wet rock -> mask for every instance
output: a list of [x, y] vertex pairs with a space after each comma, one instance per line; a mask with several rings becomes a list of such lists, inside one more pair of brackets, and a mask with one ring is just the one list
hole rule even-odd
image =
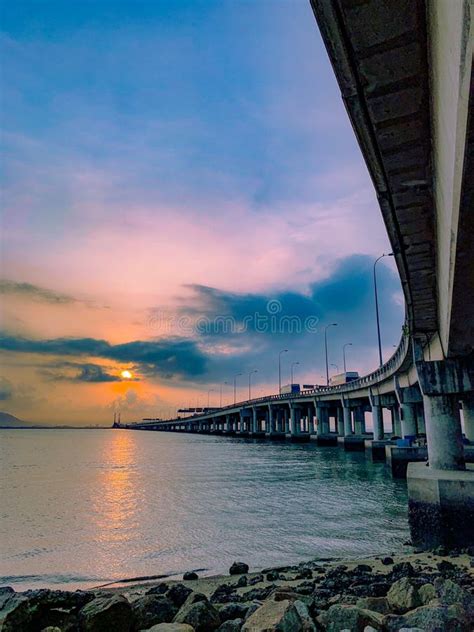
[[222, 622], [229, 620], [236, 619], [245, 619], [247, 615], [249, 608], [247, 605], [238, 603], [231, 603], [223, 606], [219, 609], [219, 615]]
[[62, 632], [61, 628], [60, 628], [56, 626], [48, 626], [45, 628], [43, 628], [41, 632]]
[[126, 598], [120, 595], [112, 595], [110, 598], [102, 597], [95, 598], [84, 606], [79, 613], [79, 618], [83, 632], [108, 632], [113, 629], [116, 632], [129, 632], [132, 628], [132, 608]]
[[258, 583], [260, 583], [264, 581], [264, 576], [261, 574], [260, 574], [253, 577], [248, 580], [248, 585], [252, 586]]
[[442, 561], [436, 564], [438, 571], [443, 574], [455, 571], [456, 570], [456, 566], [450, 562], [446, 560], [442, 560]]
[[241, 601], [241, 596], [236, 593], [234, 585], [227, 584], [223, 584], [218, 586], [210, 598], [210, 603], [224, 603], [237, 602]]
[[403, 577], [412, 577], [416, 575], [415, 569], [410, 562], [401, 562], [403, 563], [398, 563], [393, 566], [391, 573], [393, 580], [399, 579]]
[[436, 596], [441, 604], [450, 605], [459, 604], [463, 606], [474, 619], [474, 596], [458, 584], [448, 579], [439, 578], [435, 580], [434, 589]]
[[372, 571], [372, 567], [366, 564], [359, 564], [354, 568], [354, 572], [357, 573], [371, 573]]
[[160, 595], [145, 595], [132, 603], [132, 608], [136, 629], [146, 629], [156, 624], [165, 623], [171, 623], [178, 610], [174, 603], [166, 596]]
[[235, 586], [239, 588], [240, 587], [245, 587], [248, 585], [248, 581], [246, 576], [244, 575], [242, 575], [236, 583]]
[[395, 564], [394, 563], [394, 561], [392, 557], [387, 556], [387, 557], [382, 558], [381, 563], [386, 566]]
[[409, 578], [403, 577], [392, 585], [387, 595], [388, 602], [391, 608], [397, 613], [403, 613], [416, 608], [421, 605], [421, 601], [417, 587], [414, 584]]
[[252, 601], [256, 600], [263, 601], [274, 591], [275, 587], [274, 585], [270, 585], [265, 587], [259, 588], [254, 588], [246, 592], [243, 596], [243, 601]]
[[8, 586], [3, 586], [1, 587], [0, 588], [0, 609], [2, 609], [4, 605], [15, 593], [14, 589], [12, 587]]
[[272, 582], [277, 581], [279, 578], [279, 573], [276, 571], [271, 571], [266, 574], [266, 580]]
[[194, 628], [186, 624], [172, 623], [161, 623], [153, 626], [147, 630], [142, 632], [194, 632]]
[[0, 620], [3, 624], [2, 632], [36, 632], [47, 626], [56, 626], [65, 627], [65, 632], [77, 625], [76, 616], [78, 612], [86, 603], [94, 598], [93, 594], [80, 591], [72, 592], [44, 589], [27, 591], [23, 593], [12, 593], [8, 591], [9, 598], [5, 600], [0, 616]]
[[300, 598], [300, 594], [295, 591], [293, 587], [289, 586], [281, 586], [276, 588], [273, 594], [273, 599], [276, 601], [284, 601], [282, 600], [295, 601]]
[[184, 572], [183, 579], [185, 581], [193, 581], [199, 579], [199, 577], [197, 573], [195, 572], [186, 572], [185, 574]]
[[198, 601], [192, 602], [191, 595], [174, 618], [174, 623], [185, 623], [192, 626], [196, 632], [211, 632], [219, 627], [221, 623], [218, 611], [207, 599]]
[[245, 620], [237, 618], [238, 619], [229, 620], [225, 621], [217, 630], [217, 632], [240, 632], [240, 631]]
[[360, 599], [356, 602], [356, 606], [361, 609], [373, 611], [382, 614], [388, 614], [390, 611], [390, 606], [387, 597], [368, 597]]
[[425, 632], [465, 632], [470, 629], [468, 617], [461, 606], [457, 605], [450, 606], [442, 605], [430, 605], [426, 606], [422, 606], [404, 615], [388, 615], [384, 618], [383, 623], [387, 632], [398, 632], [404, 628], [420, 628]]
[[232, 575], [246, 574], [249, 570], [249, 566], [246, 564], [242, 562], [234, 562], [230, 568], [229, 570], [229, 574]]
[[165, 594], [169, 589], [169, 585], [165, 583], [162, 583], [155, 586], [148, 590], [146, 594]]
[[308, 568], [302, 568], [297, 574], [295, 577], [296, 580], [307, 579], [312, 579], [313, 575], [312, 570]]
[[242, 632], [254, 632], [258, 630], [260, 632], [312, 632], [316, 630], [315, 625], [310, 616], [307, 607], [300, 601], [291, 602], [287, 600], [285, 601], [277, 601], [269, 600], [256, 610], [245, 622], [242, 628]]
[[178, 607], [178, 608], [182, 606], [188, 597], [193, 591], [188, 587], [183, 584], [178, 583], [170, 587], [166, 593], [166, 597], [172, 601], [174, 605]]
[[378, 630], [382, 630], [382, 624], [383, 616], [378, 613], [363, 609], [350, 605], [332, 605], [326, 613], [323, 613], [321, 623], [326, 626], [326, 632], [339, 632], [344, 629], [348, 629], [352, 632], [362, 632], [366, 626], [371, 626]]
[[427, 583], [422, 585], [419, 589], [419, 594], [421, 605], [427, 605], [431, 601], [437, 597], [434, 585], [430, 583]]

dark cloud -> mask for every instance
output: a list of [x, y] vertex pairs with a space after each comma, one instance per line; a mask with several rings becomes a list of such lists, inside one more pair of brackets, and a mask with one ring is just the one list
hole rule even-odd
[[63, 338], [43, 340], [36, 340], [10, 335], [0, 336], [0, 349], [13, 352], [72, 357], [82, 356], [97, 357], [128, 363], [136, 363], [146, 372], [167, 377], [178, 376], [185, 377], [202, 375], [205, 371], [207, 360], [194, 341], [175, 339], [162, 339], [155, 341], [134, 341], [117, 345], [113, 345], [104, 340], [89, 338]]
[[1, 279], [0, 282], [0, 294], [12, 294], [26, 297], [31, 299], [45, 302], [53, 304], [69, 304], [79, 302], [76, 298], [70, 295], [59, 293], [55, 291], [25, 282], [17, 282], [5, 279]]
[[110, 373], [107, 369], [97, 364], [90, 363], [82, 364], [71, 362], [58, 362], [48, 364], [47, 367], [42, 369], [41, 372], [44, 376], [53, 381], [61, 381], [80, 382], [93, 383], [116, 382], [121, 381], [121, 377]]

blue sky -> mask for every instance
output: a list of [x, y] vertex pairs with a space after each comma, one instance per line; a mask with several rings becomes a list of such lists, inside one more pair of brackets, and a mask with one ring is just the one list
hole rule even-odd
[[[358, 367], [363, 373], [377, 364], [370, 262], [389, 246], [376, 200], [308, 2], [303, 0], [192, 2], [127, 2], [97, 0], [83, 2], [4, 2], [2, 6], [2, 126], [4, 203], [2, 249], [5, 339], [23, 341], [7, 351], [5, 408], [21, 416], [57, 419], [50, 411], [71, 402], [78, 422], [91, 415], [102, 421], [119, 405], [132, 417], [176, 405], [227, 378], [234, 370], [258, 367], [260, 388], [274, 390], [274, 356], [283, 340], [249, 331], [228, 338], [178, 330], [158, 331], [150, 314], [178, 315], [251, 309], [277, 297], [291, 314], [311, 310], [322, 323], [332, 317], [341, 321], [333, 343], [339, 346], [351, 339], [358, 348]], [[396, 272], [384, 262], [379, 266], [386, 356], [398, 341], [404, 311]], [[313, 381], [322, 373], [319, 335], [285, 338], [301, 365], [305, 381]], [[74, 361], [64, 345], [70, 341], [93, 340]], [[135, 370], [135, 380], [126, 384], [116, 379], [125, 364]], [[151, 364], [142, 355], [148, 344], [155, 352]], [[42, 393], [36, 400], [23, 396], [27, 389]]]

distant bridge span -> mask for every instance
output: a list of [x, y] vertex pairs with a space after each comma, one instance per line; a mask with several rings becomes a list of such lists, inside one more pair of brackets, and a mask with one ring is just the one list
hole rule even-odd
[[[295, 395], [273, 395], [232, 405], [186, 419], [140, 422], [125, 427], [146, 430], [175, 430], [273, 438], [289, 437], [297, 441], [315, 439], [322, 444], [338, 443], [348, 449], [362, 446], [377, 457], [386, 453], [392, 462], [397, 458], [407, 461], [423, 458], [423, 447], [397, 447], [386, 437], [382, 409], [391, 409], [392, 434], [406, 438], [426, 434], [428, 463], [408, 464], [409, 516], [413, 542], [418, 546], [474, 546], [474, 467], [465, 463], [472, 460], [468, 443], [474, 444], [474, 82], [473, 70], [474, 0], [310, 0], [349, 116], [374, 185], [399, 272], [406, 302], [407, 328], [396, 351], [390, 360], [375, 372], [348, 384], [308, 391]], [[372, 412], [373, 433], [366, 433], [365, 412]], [[465, 439], [461, 431], [460, 406], [463, 410]]]

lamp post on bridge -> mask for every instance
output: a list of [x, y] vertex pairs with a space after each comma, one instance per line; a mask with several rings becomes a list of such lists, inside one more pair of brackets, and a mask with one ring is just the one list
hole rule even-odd
[[240, 374], [236, 374], [233, 379], [234, 397], [234, 405], [236, 402], [236, 378], [242, 375], [242, 373], [238, 373]]
[[256, 369], [248, 373], [248, 396], [249, 402], [251, 399], [251, 378], [252, 374], [259, 372]]
[[345, 343], [343, 346], [343, 361], [344, 373], [346, 373], [346, 359], [345, 350], [347, 346], [352, 346], [352, 344], [350, 341], [349, 343]]
[[288, 352], [288, 349], [284, 349], [279, 352], [278, 362], [279, 376], [279, 393], [281, 396], [281, 355], [284, 353]]
[[326, 370], [326, 381], [328, 387], [329, 385], [329, 376], [328, 355], [327, 334], [327, 332], [328, 328], [333, 327], [339, 325], [336, 323], [334, 323], [326, 325], [325, 330], [325, 350]]
[[301, 363], [298, 361], [291, 363], [290, 373], [290, 377], [291, 379], [290, 383], [293, 384], [294, 376], [294, 366], [298, 365]]
[[228, 383], [226, 381], [222, 384], [221, 382], [220, 389], [220, 408], [222, 408], [222, 397], [223, 385], [227, 385]]
[[382, 353], [381, 339], [380, 328], [379, 311], [378, 300], [377, 281], [376, 276], [376, 265], [380, 259], [390, 256], [394, 257], [393, 253], [384, 253], [375, 260], [373, 268], [373, 275], [374, 289], [375, 299], [376, 317], [377, 331], [378, 339], [379, 361], [379, 366], [382, 366], [383, 362]]
[[331, 364], [330, 366], [335, 368], [337, 373], [339, 373], [339, 370], [338, 365], [334, 364]]

